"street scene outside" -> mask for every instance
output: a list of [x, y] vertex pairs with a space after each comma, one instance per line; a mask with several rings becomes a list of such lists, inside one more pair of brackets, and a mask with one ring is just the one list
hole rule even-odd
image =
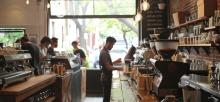
[[[58, 42], [59, 44], [56, 50], [61, 51], [67, 51], [72, 52], [73, 50], [71, 43], [73, 41], [77, 41], [80, 43], [80, 47], [86, 52], [87, 59], [89, 63], [89, 67], [94, 67], [98, 68], [98, 59], [99, 53], [105, 42], [106, 37], [109, 36], [115, 37], [117, 41], [114, 46], [110, 53], [113, 60], [117, 58], [121, 58], [123, 59], [129, 48], [133, 45], [137, 45], [138, 41], [138, 25], [134, 21], [132, 17], [126, 15], [135, 15], [135, 5], [134, 7], [135, 0], [81, 0], [61, 1], [51, 0], [51, 17], [49, 20], [49, 37], [57, 37], [59, 38]], [[126, 5], [122, 2], [127, 2]]]

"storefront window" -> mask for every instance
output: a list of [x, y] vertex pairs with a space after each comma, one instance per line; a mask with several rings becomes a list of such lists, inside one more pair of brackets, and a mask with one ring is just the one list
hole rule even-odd
[[0, 28], [0, 43], [3, 43], [5, 47], [6, 46], [11, 46], [12, 47], [16, 40], [22, 38], [20, 37], [24, 36], [25, 32], [25, 29], [23, 28]]
[[83, 48], [87, 55], [91, 67], [96, 67], [99, 53], [105, 42], [107, 36], [112, 36], [116, 38], [117, 42], [112, 50], [112, 60], [119, 56], [123, 59], [128, 49], [133, 45], [138, 45], [138, 25], [134, 22], [133, 17], [135, 14], [135, 4], [136, 4], [135, 0], [51, 0], [51, 13], [49, 21], [49, 37], [58, 37], [58, 46], [57, 50], [62, 51], [72, 52], [73, 50], [71, 43], [72, 41], [76, 41], [80, 42], [80, 47]]
[[51, 5], [51, 14], [52, 16], [56, 15], [57, 16], [74, 15], [133, 15], [135, 14], [135, 10], [136, 0], [52, 0], [50, 1]]

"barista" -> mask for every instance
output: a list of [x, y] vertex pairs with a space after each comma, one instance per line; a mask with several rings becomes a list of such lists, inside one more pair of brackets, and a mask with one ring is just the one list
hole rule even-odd
[[40, 42], [39, 49], [40, 47], [40, 59], [42, 60], [47, 59], [47, 51], [49, 46], [51, 42], [50, 38], [46, 36], [42, 38]]
[[21, 38], [21, 49], [26, 50], [31, 54], [32, 59], [30, 61], [31, 66], [34, 67], [34, 74], [37, 75], [39, 74], [40, 64], [40, 51], [39, 47], [35, 44], [31, 42], [30, 41], [27, 36], [25, 36]]
[[112, 37], [107, 37], [106, 42], [106, 43], [102, 49], [99, 56], [99, 62], [102, 73], [101, 74], [101, 80], [103, 87], [103, 102], [110, 102], [111, 89], [112, 79], [112, 71], [115, 70], [122, 70], [122, 67], [118, 68], [112, 65], [115, 64], [121, 63], [121, 59], [120, 58], [112, 62], [111, 57], [109, 53], [109, 49], [110, 51], [113, 47], [116, 41], [116, 39]]
[[48, 48], [47, 53], [49, 56], [55, 56], [55, 53], [54, 48], [57, 48], [58, 44], [58, 38], [54, 37], [52, 38], [51, 39], [51, 46]]

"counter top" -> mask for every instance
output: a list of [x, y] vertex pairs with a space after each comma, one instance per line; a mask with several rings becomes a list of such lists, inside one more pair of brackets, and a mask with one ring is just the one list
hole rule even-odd
[[200, 89], [205, 91], [216, 96], [220, 98], [220, 85], [219, 85], [215, 87], [213, 87], [210, 83], [208, 79], [208, 76], [202, 76], [191, 74], [187, 76], [185, 75], [181, 77], [181, 85], [185, 86], [189, 86], [196, 89]]
[[4, 100], [4, 102], [19, 102], [34, 94], [40, 90], [48, 86], [53, 84], [54, 82], [55, 84], [56, 79], [56, 75], [52, 73], [50, 74], [41, 75], [37, 76], [34, 76], [28, 79], [27, 81], [19, 83], [15, 85], [9, 86], [4, 89], [1, 89], [0, 92], [0, 100]]
[[0, 90], [0, 95], [5, 94], [20, 94], [26, 91], [29, 91], [34, 89], [39, 86], [44, 86], [48, 84], [48, 85], [54, 82], [55, 82], [56, 78], [55, 74], [46, 74], [44, 75], [34, 76], [27, 80], [27, 81], [11, 86], [8, 87], [4, 89]]

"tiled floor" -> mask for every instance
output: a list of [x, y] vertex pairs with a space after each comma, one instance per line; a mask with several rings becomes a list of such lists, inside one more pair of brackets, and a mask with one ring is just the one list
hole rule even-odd
[[84, 101], [85, 102], [102, 102], [102, 97], [86, 97]]
[[[99, 96], [95, 95], [90, 95], [86, 97], [84, 101], [85, 102], [102, 102], [103, 100], [102, 96], [101, 98], [102, 95], [97, 95]], [[113, 78], [118, 78], [119, 76], [118, 72], [119, 73], [118, 71], [113, 71]]]

